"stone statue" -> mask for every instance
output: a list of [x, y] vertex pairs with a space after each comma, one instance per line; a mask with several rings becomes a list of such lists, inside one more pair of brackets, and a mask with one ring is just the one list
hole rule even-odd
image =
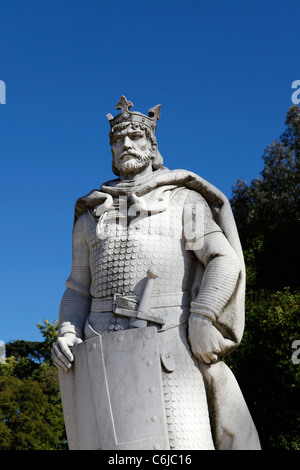
[[170, 170], [164, 166], [155, 135], [157, 121], [160, 117], [160, 105], [150, 109], [147, 115], [132, 111], [133, 104], [123, 96], [115, 108], [122, 111], [115, 117], [109, 114], [112, 169], [118, 178], [104, 183], [100, 188], [77, 200], [75, 208], [72, 268], [60, 306], [58, 338], [52, 349], [53, 360], [59, 370], [63, 409], [70, 449], [185, 449], [189, 450], [212, 449], [260, 449], [259, 439], [248, 409], [236, 380], [223, 359], [237, 347], [241, 340], [244, 326], [245, 267], [237, 230], [228, 200], [219, 190], [192, 172], [183, 170]]

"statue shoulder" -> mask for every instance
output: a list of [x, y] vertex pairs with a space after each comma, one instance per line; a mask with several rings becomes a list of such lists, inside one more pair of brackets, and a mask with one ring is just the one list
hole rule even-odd
[[200, 205], [204, 206], [209, 209], [209, 205], [205, 198], [199, 191], [185, 187], [181, 187], [176, 190], [175, 191], [174, 199], [179, 201], [180, 200], [182, 201], [183, 205], [190, 205], [188, 204], [196, 205]]
[[73, 231], [73, 243], [78, 244], [80, 244], [86, 242], [89, 233], [94, 230], [95, 232], [95, 227], [96, 221], [92, 214], [90, 209], [88, 209], [80, 215], [78, 217], [74, 222]]

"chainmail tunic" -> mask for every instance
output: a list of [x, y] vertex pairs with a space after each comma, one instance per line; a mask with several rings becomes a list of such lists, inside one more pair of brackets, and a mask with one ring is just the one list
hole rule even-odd
[[[119, 211], [113, 211], [103, 218], [102, 227], [99, 234], [96, 233], [96, 222], [92, 220], [86, 223], [87, 236], [90, 252], [90, 263], [92, 278], [91, 293], [92, 297], [105, 297], [120, 293], [135, 295], [139, 296], [143, 290], [146, 273], [151, 266], [155, 267], [160, 281], [155, 284], [153, 294], [159, 294], [184, 291], [188, 289], [194, 257], [192, 251], [186, 251], [184, 247], [185, 242], [182, 237], [182, 207], [187, 191], [181, 190], [171, 199], [169, 208], [162, 213], [154, 214], [149, 217], [138, 216], [130, 220], [122, 219], [122, 214], [116, 224], [116, 215]], [[93, 217], [87, 213], [86, 218]]]
[[[73, 334], [84, 339], [89, 339], [96, 335], [105, 335], [118, 330], [130, 328], [130, 320], [115, 308], [120, 299], [135, 305], [131, 310], [137, 310], [146, 284], [148, 270], [153, 268], [159, 276], [154, 282], [148, 313], [154, 322], [148, 322], [149, 326], [157, 326], [165, 408], [170, 449], [187, 450], [214, 449], [205, 387], [199, 364], [192, 353], [188, 337], [188, 320], [191, 312], [207, 316], [226, 338], [234, 338], [225, 344], [225, 349], [235, 347], [240, 338], [243, 321], [237, 314], [236, 306], [241, 302], [244, 276], [243, 267], [230, 210], [221, 197], [196, 175], [180, 171], [157, 173], [153, 179], [142, 177], [139, 182], [124, 182], [115, 180], [101, 186], [101, 191], [93, 191], [79, 201], [75, 208], [72, 269], [61, 304], [59, 318], [59, 336]], [[213, 429], [217, 447], [222, 442], [223, 431], [228, 427], [221, 419], [220, 429]], [[218, 415], [224, 399], [220, 389], [215, 410]], [[153, 317], [163, 318], [160, 328]], [[195, 185], [196, 191], [185, 185]], [[228, 405], [235, 410], [235, 402]], [[138, 211], [131, 211], [136, 204]]]
[[[90, 268], [90, 294], [93, 299], [111, 299], [116, 295], [125, 295], [139, 300], [145, 284], [147, 270], [154, 266], [158, 275], [153, 287], [153, 312], [161, 317], [176, 316], [179, 324], [181, 315], [188, 313], [190, 302], [189, 290], [191, 285], [195, 263], [195, 256], [192, 250], [187, 249], [187, 240], [183, 233], [183, 217], [184, 207], [188, 207], [193, 212], [195, 202], [199, 208], [199, 198], [203, 206], [201, 224], [203, 233], [220, 230], [211, 218], [208, 207], [201, 196], [193, 191], [181, 188], [173, 192], [168, 207], [165, 211], [152, 214], [141, 214], [135, 217], [128, 217], [127, 211], [120, 211], [120, 201], [116, 200], [113, 209], [97, 219], [91, 211], [85, 212], [78, 220], [75, 229], [79, 235], [81, 246], [85, 244], [85, 250], [81, 250], [81, 258], [73, 261], [72, 273], [67, 282], [67, 287], [77, 289], [81, 267], [84, 274], [88, 264]], [[169, 438], [171, 449], [213, 449], [206, 396], [203, 379], [196, 362], [192, 355], [187, 337], [187, 321], [161, 333], [164, 337], [164, 343], [168, 353], [171, 353], [175, 366], [174, 370], [168, 371], [162, 366], [163, 385]], [[128, 328], [128, 319], [116, 316], [112, 311], [97, 311], [97, 302], [92, 300], [89, 324], [99, 334], [106, 334], [115, 330]], [[170, 306], [166, 300], [172, 298]], [[82, 253], [86, 253], [87, 262]]]

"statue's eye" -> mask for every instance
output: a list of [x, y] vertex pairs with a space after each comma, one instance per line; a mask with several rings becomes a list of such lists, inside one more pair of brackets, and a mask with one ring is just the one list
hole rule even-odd
[[131, 140], [137, 141], [138, 140], [142, 138], [142, 135], [140, 134], [135, 134], [131, 135]]
[[122, 142], [123, 141], [123, 137], [121, 136], [114, 136], [113, 140], [114, 141], [112, 142], [117, 144]]

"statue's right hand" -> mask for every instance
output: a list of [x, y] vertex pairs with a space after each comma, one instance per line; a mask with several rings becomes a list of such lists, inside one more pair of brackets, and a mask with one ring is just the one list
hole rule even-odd
[[67, 372], [71, 368], [74, 357], [72, 353], [70, 348], [75, 345], [81, 343], [82, 341], [81, 339], [72, 334], [68, 334], [62, 337], [58, 337], [57, 341], [53, 345], [51, 351], [52, 359], [56, 367], [63, 371]]

